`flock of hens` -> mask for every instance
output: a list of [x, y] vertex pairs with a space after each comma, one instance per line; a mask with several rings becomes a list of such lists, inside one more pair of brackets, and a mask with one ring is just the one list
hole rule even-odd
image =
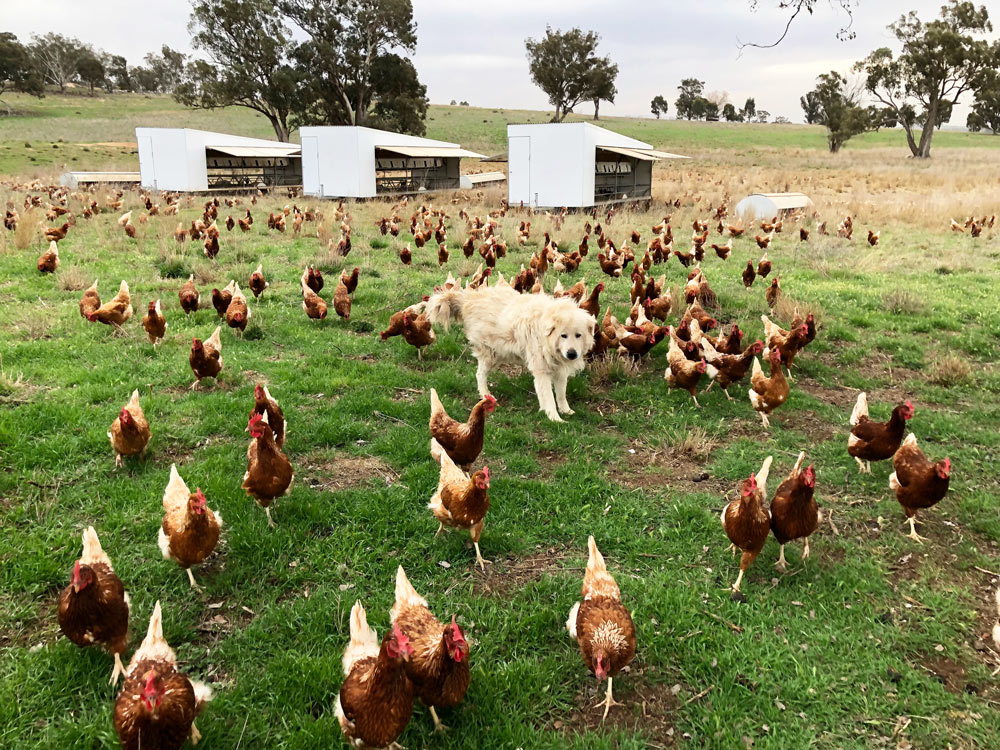
[[[707, 245], [723, 262], [746, 227], [727, 223], [725, 201], [710, 218], [727, 243], [709, 243], [709, 221], [694, 220], [690, 252], [675, 249], [670, 215], [654, 226], [643, 256], [636, 258], [641, 232], [629, 228], [620, 247], [609, 236], [616, 210], [591, 214], [576, 249], [566, 253], [546, 230], [543, 247], [509, 280], [499, 273], [494, 283], [541, 295], [547, 271], [576, 270], [586, 259], [592, 237], [601, 271], [616, 280], [631, 266], [631, 313], [623, 325], [608, 310], [598, 323], [603, 282], [588, 291], [583, 280], [565, 290], [557, 280], [552, 295], [572, 297], [595, 318], [595, 346], [588, 359], [616, 354], [639, 361], [668, 336], [666, 382], [693, 396], [705, 380], [725, 391], [750, 375], [749, 401], [764, 421], [789, 398], [792, 362], [818, 333], [814, 315], [795, 316], [787, 330], [762, 315], [766, 340], [746, 344], [737, 323], [723, 334], [712, 312], [720, 308], [703, 265]], [[380, 641], [359, 601], [350, 612], [350, 638], [343, 657], [344, 676], [336, 711], [343, 733], [353, 746], [384, 747], [394, 743], [408, 724], [417, 697], [429, 708], [437, 729], [443, 728], [436, 711], [462, 702], [470, 681], [469, 644], [456, 620], [439, 621], [399, 567], [389, 629]], [[63, 633], [77, 646], [104, 645], [115, 657], [112, 683], [126, 677], [114, 709], [114, 723], [123, 748], [175, 748], [200, 736], [194, 722], [213, 691], [178, 672], [174, 653], [163, 638], [160, 602], [155, 605], [145, 638], [126, 668], [120, 659], [127, 646], [129, 598], [92, 526], [83, 532], [83, 551], [59, 600], [58, 619]], [[772, 532], [781, 546], [778, 566], [785, 566], [784, 546], [795, 539], [804, 541], [803, 559], [809, 556], [809, 538], [822, 519], [814, 496], [816, 472], [801, 454], [768, 503], [767, 483], [772, 457], [739, 485], [739, 497], [725, 506], [720, 521], [741, 560], [731, 595], [740, 600], [742, 578]], [[478, 401], [465, 423], [450, 418], [434, 388], [430, 392], [430, 453], [440, 467], [439, 483], [428, 507], [441, 526], [468, 530], [479, 566], [486, 567], [478, 545], [489, 505], [489, 468], [471, 471], [483, 448], [485, 421], [497, 405], [492, 395]], [[909, 401], [895, 406], [887, 423], [870, 420], [866, 395], [861, 392], [851, 415], [847, 449], [863, 472], [871, 472], [871, 461], [893, 460], [889, 484], [909, 521], [911, 538], [921, 541], [913, 526], [916, 513], [941, 501], [949, 487], [951, 461], [926, 457], [913, 434], [903, 437], [915, 409]], [[604, 718], [613, 705], [612, 680], [635, 655], [636, 637], [631, 616], [592, 536], [580, 602], [571, 611], [565, 627], [579, 644], [585, 664], [599, 681], [607, 680]], [[270, 504], [292, 488], [293, 466], [283, 450], [287, 433], [283, 411], [264, 383], [256, 384], [247, 429], [250, 435], [243, 489], [263, 507], [272, 528]], [[215, 550], [223, 523], [198, 487], [192, 493], [174, 465], [164, 493], [159, 545], [165, 558], [177, 561], [197, 587], [192, 569]], [[59, 264], [58, 242], [65, 239], [76, 219], [66, 207], [69, 197], [83, 202], [83, 218], [122, 208], [123, 192], [109, 197], [104, 207], [91, 195], [50, 187], [47, 200], [29, 193], [24, 208], [44, 208], [49, 219], [65, 218], [63, 225], [43, 230], [51, 245], [36, 263], [40, 273], [52, 273]], [[468, 236], [461, 248], [466, 259], [478, 252], [484, 261], [465, 288], [488, 285], [497, 262], [508, 253], [496, 221], [512, 210], [505, 206], [483, 219], [459, 211]], [[118, 464], [144, 452], [152, 431], [135, 391], [112, 423], [108, 435]], [[116, 296], [102, 305], [95, 281], [79, 301], [82, 318], [119, 328], [134, 315], [128, 284], [123, 280]], [[417, 250], [435, 242], [440, 267], [448, 262], [446, 211], [421, 207], [410, 216], [409, 229]], [[381, 339], [400, 335], [419, 352], [436, 338], [423, 311], [425, 299], [392, 315]], [[214, 259], [219, 251], [219, 199], [212, 199], [188, 228], [180, 222], [173, 236], [179, 242], [204, 240], [205, 255]], [[196, 381], [218, 376], [223, 367], [221, 325], [205, 340], [193, 339], [188, 360]], [[236, 281], [212, 292], [212, 305], [238, 336], [252, 315], [247, 298]], [[689, 271], [681, 294], [686, 304], [677, 324], [664, 326], [675, 303], [664, 274], [655, 280], [650, 270], [674, 257]], [[785, 223], [776, 216], [753, 238], [764, 256], [741, 272], [746, 289], [773, 271], [766, 249]], [[300, 279], [305, 314], [316, 320], [326, 317], [322, 272], [308, 265]], [[320, 213], [291, 206], [268, 217], [268, 229], [284, 233], [287, 219], [297, 235], [306, 221], [322, 221]], [[332, 301], [337, 315], [349, 319], [359, 268], [340, 276]], [[163, 209], [149, 193], [140, 193], [142, 224], [155, 215], [178, 215], [180, 196], [162, 194]], [[141, 324], [155, 348], [168, 327], [159, 298], [150, 302]], [[345, 257], [351, 250], [350, 216], [341, 204], [332, 212], [342, 235], [328, 247]], [[189, 315], [202, 305], [192, 276], [178, 290], [180, 309]], [[376, 224], [382, 234], [400, 235], [405, 198]], [[269, 287], [260, 264], [246, 282], [256, 299]], [[532, 212], [523, 210], [515, 242], [522, 247], [530, 240]], [[224, 221], [227, 230], [251, 231], [253, 216], [248, 207], [243, 217]], [[781, 294], [780, 276], [774, 275], [764, 295], [772, 312]], [[130, 210], [117, 221], [128, 237], [137, 235]], [[850, 240], [854, 225], [848, 216], [837, 226], [837, 235]], [[546, 218], [553, 233], [561, 230], [567, 211]], [[9, 204], [4, 225], [13, 230], [21, 217]], [[414, 254], [408, 244], [398, 255], [408, 265]], [[953, 229], [992, 225], [986, 218]], [[798, 241], [808, 242], [809, 230], [799, 225]], [[876, 246], [880, 233], [868, 231], [867, 242]], [[759, 354], [767, 360], [769, 373], [764, 375]], [[445, 285], [462, 284], [449, 274]], [[231, 209], [242, 200], [224, 199]], [[993, 636], [1000, 643], [1000, 621]]]

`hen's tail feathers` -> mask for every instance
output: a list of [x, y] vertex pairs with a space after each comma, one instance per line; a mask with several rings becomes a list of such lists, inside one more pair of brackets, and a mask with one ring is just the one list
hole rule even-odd
[[581, 602], [576, 602], [571, 609], [566, 623], [566, 628], [571, 638], [577, 638], [577, 618], [579, 609], [581, 605]]
[[395, 589], [395, 603], [391, 614], [393, 621], [397, 617], [399, 613], [404, 606], [410, 607], [417, 606], [427, 607], [427, 603], [425, 599], [418, 594], [409, 581], [402, 566], [399, 566], [397, 570]]
[[103, 550], [96, 531], [93, 526], [88, 526], [82, 534], [83, 550], [80, 560], [82, 564], [91, 565], [98, 563], [103, 563], [113, 570], [110, 560]]
[[587, 572], [595, 573], [606, 572], [607, 570], [605, 561], [596, 544], [595, 538], [592, 535], [588, 537], [588, 546], [589, 554], [587, 568]]
[[209, 338], [205, 343], [213, 347], [217, 350], [221, 350], [221, 326], [217, 326], [217, 327]]
[[858, 396], [856, 403], [852, 411], [849, 424], [853, 427], [859, 424], [861, 417], [869, 417], [869, 411], [867, 397], [865, 392], [861, 392]]
[[365, 611], [359, 600], [351, 609], [350, 622], [350, 640], [343, 657], [343, 667], [345, 676], [349, 675], [354, 664], [361, 659], [370, 656], [377, 656], [379, 651], [379, 643], [376, 631], [368, 625]]
[[763, 462], [761, 467], [756, 476], [757, 484], [763, 494], [766, 496], [766, 484], [773, 459], [773, 456], [768, 456]]
[[430, 413], [432, 418], [437, 414], [444, 412], [443, 404], [441, 402], [435, 389], [432, 387], [430, 391]]
[[917, 439], [914, 433], [911, 432], [905, 439], [902, 444], [902, 446], [913, 447], [917, 447]]
[[213, 699], [214, 695], [213, 689], [207, 684], [199, 681], [191, 680], [192, 687], [194, 692], [196, 703], [196, 710], [200, 710], [205, 704]]
[[800, 470], [801, 466], [804, 461], [805, 457], [805, 452], [801, 451], [790, 475], [793, 477], [797, 476]]
[[130, 412], [135, 409], [141, 409], [139, 402], [139, 392], [136, 388], [131, 395], [127, 407]]
[[166, 511], [171, 511], [183, 506], [190, 496], [189, 489], [177, 470], [175, 464], [172, 464], [169, 479], [163, 497], [163, 506]]
[[174, 653], [167, 643], [163, 635], [161, 602], [157, 601], [152, 614], [150, 618], [146, 636], [133, 656], [130, 667], [146, 659], [161, 660], [173, 664], [176, 660]]
[[458, 286], [435, 293], [428, 301], [426, 311], [428, 318], [432, 324], [440, 325], [447, 331], [453, 322], [461, 322], [462, 318], [461, 305], [464, 291]]

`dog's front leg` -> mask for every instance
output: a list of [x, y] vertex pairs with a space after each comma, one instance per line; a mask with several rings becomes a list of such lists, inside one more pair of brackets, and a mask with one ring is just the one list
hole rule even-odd
[[568, 416], [575, 413], [570, 407], [567, 400], [566, 393], [568, 378], [568, 373], [560, 372], [554, 376], [554, 385], [555, 395], [558, 411]]
[[551, 421], [560, 422], [564, 421], [559, 415], [556, 406], [553, 390], [552, 378], [547, 374], [536, 374], [534, 377], [534, 384], [540, 408]]

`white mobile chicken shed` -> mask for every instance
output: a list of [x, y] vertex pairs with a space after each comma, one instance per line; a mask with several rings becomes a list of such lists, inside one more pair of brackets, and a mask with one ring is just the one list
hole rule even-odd
[[685, 157], [652, 149], [651, 145], [584, 122], [508, 125], [508, 199], [511, 206], [522, 205], [537, 207], [588, 207], [600, 203], [649, 199], [651, 195], [653, 161]]
[[804, 193], [796, 192], [789, 193], [757, 193], [749, 195], [737, 203], [734, 209], [734, 214], [741, 219], [751, 221], [759, 219], [770, 219], [783, 213], [803, 209], [809, 209], [813, 208], [813, 202]]
[[463, 149], [457, 144], [359, 126], [317, 126], [301, 128], [303, 189], [305, 195], [330, 198], [369, 198], [384, 195], [396, 195], [461, 187], [460, 158], [484, 158], [481, 154]]
[[141, 184], [146, 189], [190, 192], [217, 189], [263, 189], [281, 186], [301, 185], [300, 146], [293, 144], [185, 128], [136, 128]]

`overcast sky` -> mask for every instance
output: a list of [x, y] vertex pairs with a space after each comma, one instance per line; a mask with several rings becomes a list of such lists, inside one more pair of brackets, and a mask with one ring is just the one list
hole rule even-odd
[[[848, 20], [842, 11], [821, 0], [813, 16], [801, 15], [783, 43], [774, 49], [738, 49], [738, 40], [768, 43], [780, 36], [787, 16], [775, 9], [779, 0], [759, 0], [760, 10], [751, 13], [749, 0], [504, 0], [500, 3], [477, 0], [413, 0], [419, 38], [414, 62], [432, 103], [466, 100], [474, 106], [548, 109], [546, 97], [530, 82], [523, 39], [543, 35], [546, 24], [563, 29], [575, 26], [598, 31], [602, 37], [599, 51], [619, 64], [617, 104], [601, 106], [604, 114], [649, 116], [649, 101], [658, 93], [669, 99], [672, 118], [679, 79], [694, 76], [706, 82], [706, 91], [726, 91], [737, 105], [754, 95], [758, 107], [801, 123], [800, 95], [811, 88], [817, 74], [833, 69], [846, 73], [852, 63], [879, 46], [892, 46], [894, 40], [885, 26], [913, 8], [925, 19], [937, 14], [944, 0], [861, 0], [854, 19], [855, 40], [839, 42], [835, 34]], [[138, 3], [133, 0], [46, 0], [44, 13], [31, 3], [4, 0], [3, 27], [27, 41], [31, 34], [55, 30], [127, 57], [132, 64], [163, 43], [190, 52], [188, 28], [190, 0], [160, 0]], [[964, 125], [967, 107], [960, 106], [951, 123]], [[1000, 27], [999, 5], [994, 22]]]

